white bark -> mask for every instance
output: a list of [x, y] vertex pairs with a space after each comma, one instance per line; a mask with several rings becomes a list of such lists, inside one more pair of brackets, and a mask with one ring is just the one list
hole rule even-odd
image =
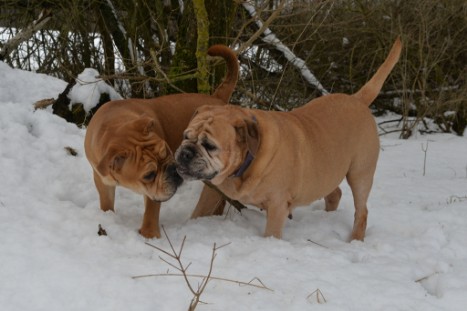
[[41, 12], [37, 20], [34, 20], [33, 23], [28, 26], [20, 31], [12, 38], [7, 42], [6, 42], [0, 50], [0, 60], [5, 58], [8, 54], [19, 46], [23, 42], [28, 40], [34, 33], [42, 28], [50, 19], [52, 15], [52, 11], [43, 9]]
[[[294, 65], [301, 73], [305, 80], [320, 91], [322, 95], [330, 94], [323, 86], [315, 76], [306, 65], [305, 61], [294, 54], [288, 47], [284, 45], [270, 29], [266, 27], [263, 33], [264, 35], [261, 39], [265, 42], [275, 47], [278, 51], [282, 52], [286, 59]], [[256, 8], [248, 2], [243, 2], [242, 4], [244, 8], [248, 11], [251, 17], [255, 18], [257, 26], [261, 29], [263, 27], [263, 23], [258, 15], [257, 16]]]
[[136, 49], [133, 43], [131, 38], [128, 37], [126, 30], [119, 18], [116, 10], [111, 0], [107, 0], [107, 4], [111, 9], [117, 23], [119, 29], [124, 36], [127, 41], [127, 46], [131, 61], [137, 68], [138, 72], [142, 75], [144, 75], [144, 70], [141, 64], [140, 58], [138, 57], [137, 52], [135, 56]]

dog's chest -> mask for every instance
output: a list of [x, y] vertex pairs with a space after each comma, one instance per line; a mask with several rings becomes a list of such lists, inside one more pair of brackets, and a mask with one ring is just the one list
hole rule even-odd
[[218, 186], [221, 191], [230, 198], [231, 198], [240, 202], [243, 204], [253, 205], [262, 208], [263, 203], [267, 200], [266, 192], [258, 188], [258, 185], [253, 182], [253, 180], [248, 179], [243, 181], [242, 178], [236, 177], [232, 177], [225, 180], [222, 184]]

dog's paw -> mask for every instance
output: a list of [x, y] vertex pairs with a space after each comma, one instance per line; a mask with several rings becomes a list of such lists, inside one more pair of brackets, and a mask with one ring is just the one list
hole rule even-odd
[[140, 235], [148, 239], [157, 238], [157, 239], [161, 238], [160, 230], [158, 229], [145, 228], [141, 228], [139, 231]]

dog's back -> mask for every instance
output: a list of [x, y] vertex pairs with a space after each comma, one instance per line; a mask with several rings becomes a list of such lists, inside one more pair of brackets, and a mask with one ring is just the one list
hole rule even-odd
[[[224, 45], [213, 45], [208, 50], [209, 56], [217, 56], [221, 57], [225, 60], [227, 69], [226, 76], [222, 82], [216, 89], [212, 96], [205, 94], [189, 93], [175, 94], [158, 97], [150, 99], [127, 99], [112, 101], [105, 104], [100, 108], [96, 112], [89, 123], [85, 139], [85, 148], [88, 158], [93, 158], [93, 152], [91, 146], [95, 140], [99, 138], [102, 134], [102, 129], [111, 132], [122, 124], [131, 120], [140, 118], [141, 114], [145, 114], [157, 120], [162, 129], [158, 131], [161, 138], [168, 140], [167, 142], [173, 151], [178, 147], [182, 137], [182, 133], [189, 121], [195, 110], [199, 107], [206, 104], [211, 105], [220, 105], [227, 104], [236, 86], [239, 72], [239, 64], [235, 53], [228, 47]], [[173, 135], [165, 135], [165, 130], [177, 133]], [[146, 106], [150, 106], [152, 111], [148, 112]]]

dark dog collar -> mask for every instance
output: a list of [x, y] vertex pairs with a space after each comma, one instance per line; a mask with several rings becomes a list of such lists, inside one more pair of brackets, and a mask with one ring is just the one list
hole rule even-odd
[[247, 170], [251, 163], [254, 158], [252, 154], [248, 151], [247, 155], [245, 159], [245, 160], [238, 170], [235, 172], [233, 176], [235, 177], [239, 177]]
[[[254, 157], [249, 150], [244, 161], [237, 171], [232, 175], [235, 177], [239, 177], [247, 170], [254, 158]], [[252, 119], [255, 123], [257, 123], [257, 120], [255, 116], [253, 114]]]

